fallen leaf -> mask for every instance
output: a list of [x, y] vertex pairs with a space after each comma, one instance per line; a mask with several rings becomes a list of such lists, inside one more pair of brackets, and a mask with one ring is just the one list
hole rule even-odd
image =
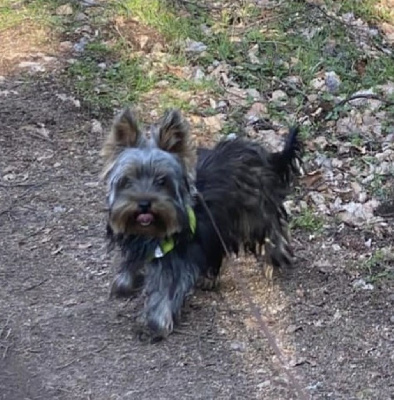
[[84, 244], [79, 244], [78, 247], [79, 249], [84, 250], [89, 248], [93, 246], [92, 245], [91, 243], [86, 243]]
[[56, 255], [60, 253], [63, 249], [62, 245], [61, 247], [60, 245], [58, 248], [51, 252], [52, 255]]
[[304, 186], [308, 187], [309, 188], [314, 186], [320, 181], [323, 179], [322, 171], [320, 170], [315, 170], [301, 177], [300, 180]]

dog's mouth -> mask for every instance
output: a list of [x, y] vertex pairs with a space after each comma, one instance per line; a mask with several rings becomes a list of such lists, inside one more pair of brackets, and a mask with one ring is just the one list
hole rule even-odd
[[141, 213], [136, 216], [136, 220], [141, 226], [145, 227], [149, 226], [154, 222], [155, 218], [153, 214], [151, 213]]

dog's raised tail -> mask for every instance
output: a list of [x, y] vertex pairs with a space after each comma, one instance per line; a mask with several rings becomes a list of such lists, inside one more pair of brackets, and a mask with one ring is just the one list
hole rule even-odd
[[290, 184], [294, 175], [303, 175], [302, 159], [303, 147], [301, 142], [298, 137], [299, 131], [299, 126], [295, 126], [289, 128], [289, 133], [286, 139], [285, 145], [282, 151], [278, 152], [272, 153], [271, 158], [277, 172], [283, 179], [286, 183]]

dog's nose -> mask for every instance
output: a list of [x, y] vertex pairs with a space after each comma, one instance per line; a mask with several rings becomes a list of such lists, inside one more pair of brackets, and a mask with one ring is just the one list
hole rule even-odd
[[140, 201], [139, 201], [138, 205], [142, 212], [145, 213], [148, 211], [151, 206], [151, 201], [147, 200], [142, 200]]

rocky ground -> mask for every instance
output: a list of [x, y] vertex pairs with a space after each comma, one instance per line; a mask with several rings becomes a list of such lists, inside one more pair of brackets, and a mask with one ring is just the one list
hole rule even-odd
[[[286, 4], [272, 1], [209, 2], [105, 1], [44, 2], [6, 1], [0, 8], [0, 278], [0, 398], [5, 400], [28, 399], [302, 399], [289, 375], [294, 376], [308, 399], [387, 400], [394, 398], [394, 312], [393, 198], [394, 146], [394, 6], [391, 1], [343, 2], [306, 1]], [[280, 147], [289, 124], [299, 123], [305, 145], [305, 173], [287, 204], [291, 217], [297, 268], [290, 274], [267, 283], [254, 259], [230, 260], [224, 271], [219, 289], [212, 292], [196, 292], [187, 304], [181, 325], [167, 341], [153, 345], [140, 342], [137, 333], [138, 301], [109, 301], [108, 290], [114, 272], [110, 256], [106, 252], [103, 184], [97, 179], [102, 165], [98, 153], [115, 111], [133, 101], [143, 121], [151, 122], [167, 107], [179, 107], [190, 120], [197, 143], [209, 145], [226, 135], [245, 135], [274, 149]], [[281, 363], [254, 316], [250, 301], [257, 305], [284, 358]]]

